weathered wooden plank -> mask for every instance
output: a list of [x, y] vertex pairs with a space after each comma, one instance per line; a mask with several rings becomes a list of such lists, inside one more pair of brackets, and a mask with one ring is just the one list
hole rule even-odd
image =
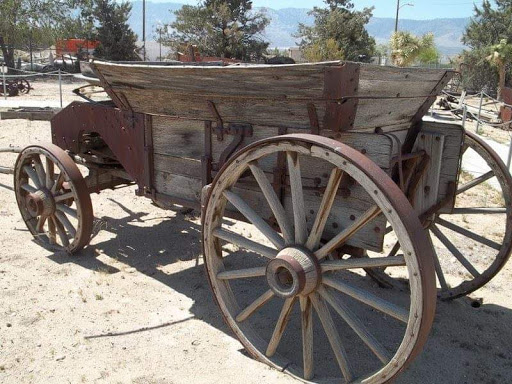
[[172, 174], [185, 176], [197, 179], [201, 179], [202, 170], [201, 161], [194, 159], [184, 158], [164, 155], [156, 154], [154, 156], [154, 168], [156, 171], [160, 171]]
[[[117, 87], [118, 92], [123, 93], [127, 98], [131, 108], [136, 112], [158, 115], [163, 115], [195, 120], [212, 120], [213, 116], [208, 106], [208, 101], [214, 102], [219, 113], [225, 122], [239, 122], [280, 127], [292, 127], [310, 130], [310, 125], [307, 104], [308, 100], [281, 99], [275, 100], [269, 98], [250, 100], [239, 98], [226, 99], [205, 95], [184, 95], [176, 94], [169, 90], [147, 89], [129, 89], [125, 87]], [[371, 131], [378, 127], [383, 127], [401, 124], [410, 121], [412, 117], [424, 103], [426, 98], [422, 97], [414, 98], [360, 99], [355, 122], [353, 129]], [[320, 120], [320, 129], [322, 127], [326, 106], [326, 101], [320, 101], [315, 104]]]
[[[97, 62], [93, 64], [114, 85], [128, 85], [134, 88], [143, 89], [173, 89], [177, 92], [186, 93], [208, 93], [212, 95], [220, 94], [240, 96], [240, 91], [244, 95], [258, 96], [270, 89], [275, 97], [292, 98], [306, 97], [311, 98], [323, 96], [323, 74], [326, 67], [337, 66], [340, 62], [274, 66], [262, 65], [220, 67], [183, 66], [163, 67], [154, 67], [143, 65], [123, 65]], [[361, 64], [359, 93], [359, 97], [395, 96], [399, 93], [403, 96], [422, 96], [427, 95], [426, 90], [431, 91], [444, 73], [442, 70], [384, 67]], [[279, 95], [280, 84], [296, 89], [293, 94]], [[404, 82], [409, 83], [407, 87], [402, 86]], [[232, 87], [225, 87], [226, 83]]]
[[[204, 153], [204, 123], [199, 121], [178, 119], [162, 116], [154, 116], [153, 121], [153, 137], [154, 153], [160, 155], [167, 155], [200, 160]], [[393, 149], [393, 143], [390, 137], [375, 134], [346, 132], [337, 134], [336, 139], [362, 152], [380, 167], [388, 170]], [[274, 127], [262, 126], [253, 126], [254, 135], [244, 140], [244, 146], [256, 141], [277, 136], [279, 131]], [[232, 136], [226, 135], [223, 142], [218, 141], [213, 134], [212, 147], [214, 162], [218, 161], [222, 153], [232, 140]], [[264, 170], [272, 172], [276, 162], [270, 162]], [[298, 129], [289, 129], [287, 133], [304, 133]], [[321, 177], [326, 172], [316, 172], [315, 177]], [[325, 136], [334, 136], [333, 132], [325, 131]], [[311, 169], [311, 164], [308, 164], [307, 169]]]
[[[328, 240], [336, 235], [344, 228], [349, 226], [364, 212], [374, 204], [370, 196], [359, 186], [351, 186], [350, 196], [345, 197], [337, 196], [334, 201], [332, 210], [327, 220], [323, 237]], [[202, 184], [200, 179], [167, 173], [159, 170], [155, 170], [155, 188], [157, 192], [170, 196], [195, 202], [200, 202]], [[264, 196], [258, 187], [255, 181], [250, 178], [237, 183], [233, 190], [240, 197], [262, 217], [267, 220], [273, 218], [273, 213]], [[381, 215], [359, 231], [346, 244], [371, 250], [380, 251], [386, 225], [386, 219]], [[304, 194], [305, 215], [308, 232], [311, 230], [322, 200], [322, 195], [318, 192], [306, 190]], [[293, 215], [291, 195], [289, 189], [285, 195], [284, 208], [290, 222], [293, 222]], [[234, 207], [228, 204], [228, 210], [238, 212]]]

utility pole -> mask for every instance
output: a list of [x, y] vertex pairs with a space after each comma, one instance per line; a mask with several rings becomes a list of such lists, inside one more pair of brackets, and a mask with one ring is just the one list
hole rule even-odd
[[159, 43], [160, 53], [159, 51], [160, 55], [160, 61], [162, 61], [162, 30], [160, 26], [159, 31]]
[[400, 9], [406, 6], [413, 6], [415, 5], [411, 3], [407, 3], [402, 5], [400, 4], [400, 0], [397, 0], [397, 7], [395, 25], [395, 33], [399, 32], [398, 31], [398, 29], [399, 15]]
[[143, 60], [146, 61], [146, 0], [143, 0]]
[[399, 32], [398, 31], [399, 12], [400, 8], [400, 0], [397, 0], [397, 8], [396, 12], [395, 29], [395, 33]]

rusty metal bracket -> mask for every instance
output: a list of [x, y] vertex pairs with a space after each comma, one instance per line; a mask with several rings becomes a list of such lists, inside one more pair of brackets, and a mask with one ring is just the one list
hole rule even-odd
[[221, 153], [218, 163], [212, 164], [212, 168], [215, 172], [221, 169], [221, 168], [226, 162], [242, 145], [245, 138], [253, 136], [253, 128], [251, 124], [230, 123], [226, 128], [222, 129], [222, 138], [225, 135], [230, 135], [235, 136], [231, 142], [225, 150]]
[[215, 104], [211, 101], [207, 101], [208, 106], [214, 117], [216, 122], [216, 126], [213, 128], [217, 136], [217, 140], [219, 141], [223, 141], [224, 137], [224, 123], [217, 109]]
[[205, 138], [204, 142], [205, 146], [204, 151], [204, 155], [201, 159], [202, 167], [202, 183], [203, 187], [211, 183], [213, 179], [212, 174], [212, 164], [213, 160], [212, 149], [212, 121], [205, 121], [205, 125], [204, 130], [205, 134]]
[[138, 184], [139, 189], [143, 190], [147, 181], [148, 163], [148, 153], [145, 147], [146, 137], [146, 131], [145, 127], [148, 122], [145, 114], [135, 113], [105, 105], [79, 102], [74, 102], [55, 115], [51, 122], [52, 132], [52, 142], [61, 148], [75, 154], [82, 154], [84, 134], [95, 133], [102, 138], [114, 155], [116, 159], [130, 176]]

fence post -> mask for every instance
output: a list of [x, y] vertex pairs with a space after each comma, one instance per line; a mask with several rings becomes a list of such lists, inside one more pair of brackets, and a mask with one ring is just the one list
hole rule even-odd
[[61, 109], [63, 108], [63, 104], [62, 89], [62, 76], [60, 67], [58, 71], [59, 79], [59, 85], [60, 101], [60, 105]]
[[2, 72], [3, 84], [3, 88], [4, 100], [7, 100], [7, 86], [6, 81], [5, 66], [3, 62], [2, 64]]
[[467, 107], [464, 103], [462, 107], [463, 111], [462, 124], [463, 129], [465, 129], [466, 125], [467, 115]]
[[484, 93], [482, 90], [480, 94], [480, 99], [478, 115], [476, 129], [476, 133], [479, 134], [479, 130], [481, 117], [482, 105], [483, 103]]

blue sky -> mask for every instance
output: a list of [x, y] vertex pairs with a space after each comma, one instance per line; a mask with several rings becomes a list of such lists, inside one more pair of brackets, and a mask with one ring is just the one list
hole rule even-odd
[[[465, 0], [401, 0], [401, 3], [414, 3], [413, 7], [409, 6], [405, 6], [400, 10], [400, 18], [417, 19], [450, 18], [472, 16], [473, 10], [473, 3], [481, 4], [482, 0], [469, 1]], [[324, 4], [322, 0], [253, 0], [254, 6], [264, 6], [276, 9], [292, 7], [299, 8], [311, 8], [316, 5], [320, 5]], [[356, 7], [361, 8], [371, 6], [375, 6], [374, 16], [379, 17], [395, 17], [397, 0], [355, 0]], [[146, 0], [154, 2], [170, 2], [196, 4], [198, 0]]]

